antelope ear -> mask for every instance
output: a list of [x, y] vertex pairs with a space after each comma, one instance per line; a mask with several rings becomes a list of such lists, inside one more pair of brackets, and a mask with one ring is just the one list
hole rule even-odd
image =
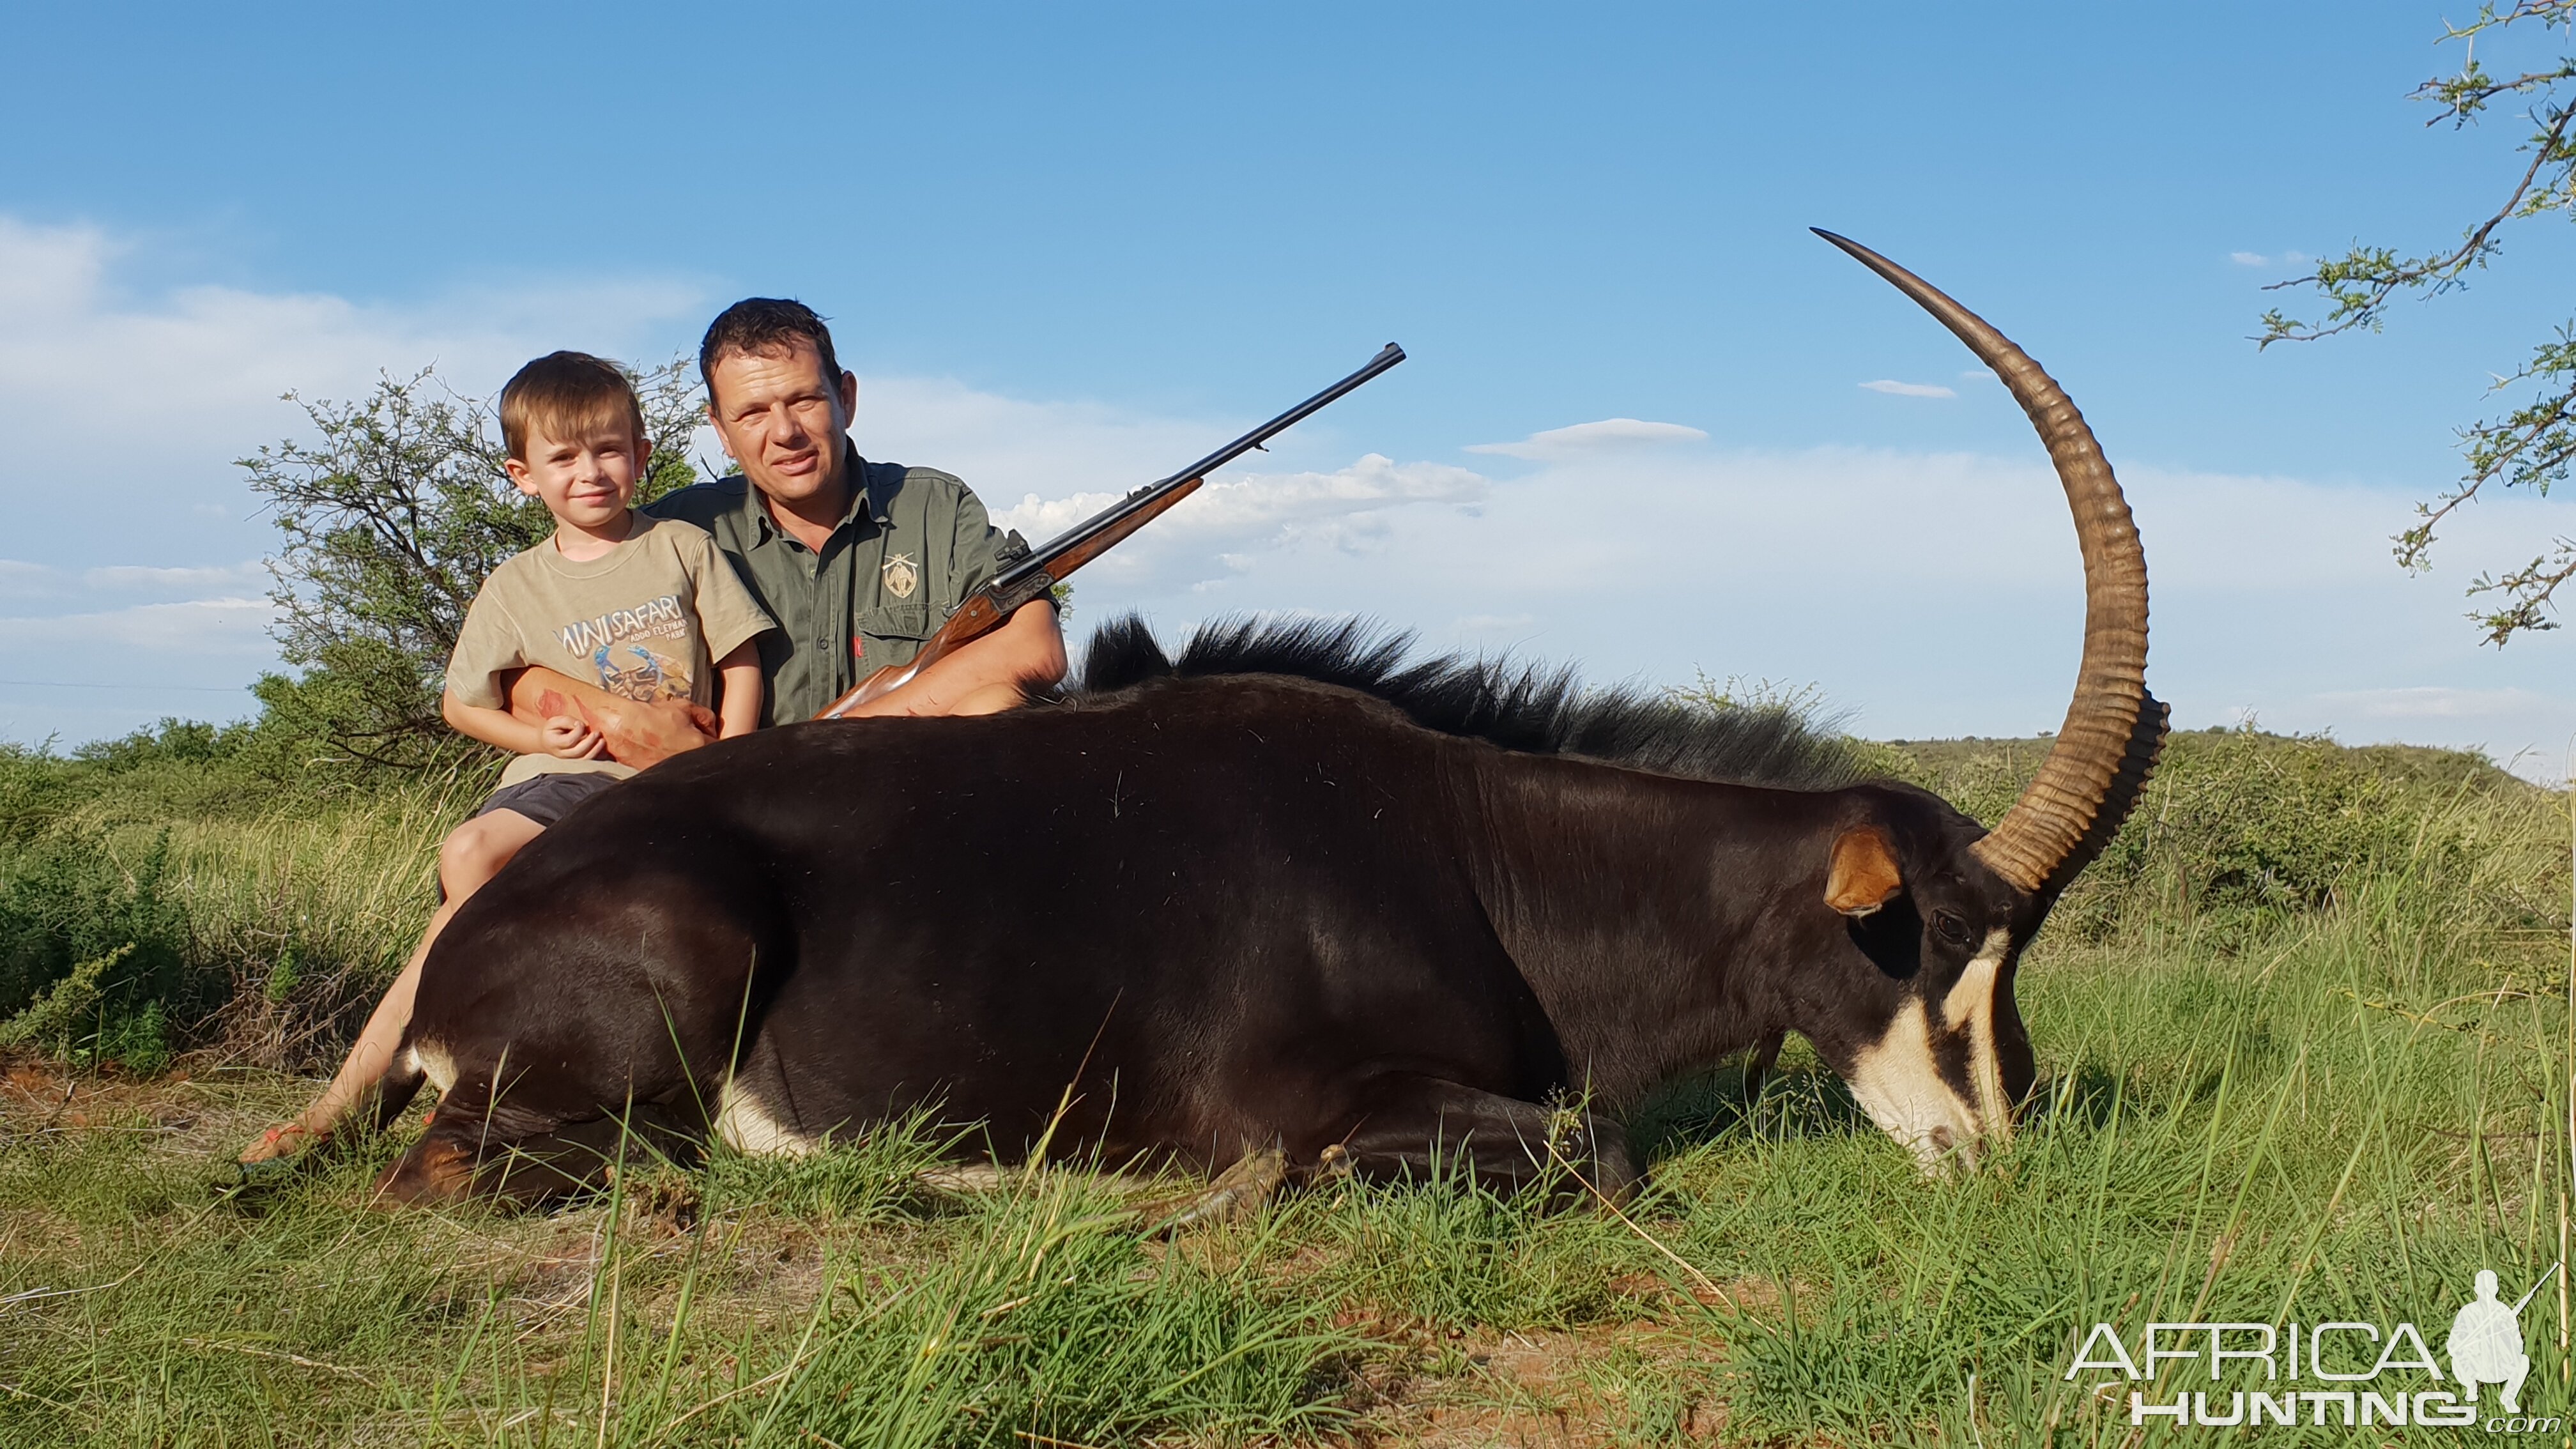
[[1834, 843], [1824, 900], [1835, 911], [1857, 918], [1873, 914], [1903, 889], [1903, 878], [1885, 834], [1875, 826], [1860, 826], [1843, 832]]

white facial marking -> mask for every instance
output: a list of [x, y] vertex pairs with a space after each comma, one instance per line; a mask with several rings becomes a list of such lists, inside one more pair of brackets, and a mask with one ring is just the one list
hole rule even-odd
[[408, 1051], [409, 1061], [412, 1068], [423, 1073], [436, 1093], [443, 1098], [453, 1087], [457, 1074], [451, 1054], [443, 1046], [433, 1043], [417, 1043]]
[[1941, 1173], [1954, 1150], [1973, 1168], [1974, 1120], [1966, 1105], [1940, 1078], [1932, 1049], [1926, 1010], [1920, 1000], [1908, 999], [1881, 1040], [1859, 1052], [1848, 1080], [1857, 1100], [1886, 1133], [1913, 1152], [1926, 1173]]
[[780, 1121], [768, 1108], [743, 1089], [739, 1083], [728, 1081], [720, 1097], [719, 1109], [713, 1125], [720, 1138], [747, 1154], [801, 1156], [811, 1154], [818, 1145], [815, 1139]]
[[2010, 1113], [2003, 1085], [1995, 1029], [1995, 987], [2009, 944], [2008, 934], [2000, 929], [1990, 932], [1982, 948], [1941, 1003], [1944, 1031], [1970, 1033], [1969, 1071], [1978, 1101], [1968, 1102], [1941, 1077], [1933, 1049], [1931, 1020], [1921, 1000], [1908, 999], [1881, 1040], [1858, 1053], [1848, 1080], [1857, 1100], [1886, 1133], [1913, 1152], [1926, 1173], [1939, 1174], [1955, 1164], [1973, 1171], [1988, 1134], [1999, 1144], [2010, 1139]]
[[1965, 1026], [1970, 1035], [1970, 1078], [1976, 1094], [1975, 1115], [1998, 1144], [2009, 1141], [2012, 1129], [2010, 1106], [2004, 1087], [1996, 1031], [1997, 989], [2001, 965], [2009, 949], [2009, 934], [2000, 928], [1990, 931], [1978, 955], [1971, 960], [1943, 1002], [1943, 1017], [1953, 1032]]

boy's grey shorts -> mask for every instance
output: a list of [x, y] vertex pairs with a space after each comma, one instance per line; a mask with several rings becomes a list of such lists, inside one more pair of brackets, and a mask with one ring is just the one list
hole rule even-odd
[[504, 809], [513, 811], [548, 829], [582, 801], [618, 782], [617, 777], [597, 772], [561, 772], [544, 774], [495, 791], [476, 812], [477, 816]]

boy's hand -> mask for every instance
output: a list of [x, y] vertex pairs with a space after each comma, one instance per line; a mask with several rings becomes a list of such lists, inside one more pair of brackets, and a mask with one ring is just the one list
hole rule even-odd
[[552, 716], [575, 713], [590, 720], [606, 737], [603, 756], [638, 769], [647, 768], [673, 756], [715, 741], [719, 724], [713, 712], [683, 700], [648, 702], [627, 700], [538, 666], [517, 671], [508, 683], [509, 713], [526, 724], [540, 728]]
[[587, 721], [568, 715], [554, 715], [547, 719], [540, 730], [545, 751], [556, 758], [571, 760], [597, 758], [605, 748], [605, 737]]

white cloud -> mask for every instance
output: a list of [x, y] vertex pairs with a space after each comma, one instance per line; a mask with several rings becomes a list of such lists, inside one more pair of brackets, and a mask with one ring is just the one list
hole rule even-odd
[[962, 477], [990, 502], [1041, 486], [1053, 497], [1071, 493], [1121, 494], [1156, 480], [1157, 470], [1181, 467], [1244, 430], [1240, 420], [1195, 421], [1142, 415], [1095, 403], [1026, 401], [977, 390], [951, 379], [871, 376], [863, 380], [851, 432], [861, 452], [872, 458], [933, 466]]
[[[265, 547], [269, 533], [231, 460], [301, 428], [303, 418], [281, 393], [343, 399], [363, 393], [384, 370], [402, 374], [431, 363], [462, 393], [488, 394], [531, 354], [566, 345], [654, 361], [651, 340], [704, 309], [694, 285], [654, 278], [535, 285], [518, 292], [476, 291], [407, 304], [371, 304], [323, 294], [260, 292], [216, 285], [139, 291], [118, 274], [133, 246], [93, 226], [36, 226], [0, 214], [0, 429], [12, 442], [0, 466], [0, 537], [59, 539], [73, 563], [200, 567], [205, 546], [233, 559]], [[117, 514], [117, 547], [95, 523], [103, 507]]]
[[1889, 395], [1926, 398], [1956, 398], [1955, 390], [1945, 385], [1913, 383], [1886, 379], [1861, 382], [1859, 386], [1865, 389]]
[[[1368, 454], [1346, 467], [1328, 472], [1232, 475], [1204, 485], [1150, 528], [1095, 564], [1090, 580], [1133, 583], [1188, 574], [1202, 584], [1209, 559], [1238, 575], [1255, 569], [1263, 552], [1303, 546], [1363, 551], [1377, 546], [1389, 532], [1388, 513], [1416, 504], [1472, 504], [1488, 495], [1492, 482], [1469, 469], [1429, 462], [1399, 464], [1380, 454]], [[993, 514], [998, 525], [1019, 530], [1034, 543], [1061, 533], [1121, 499], [1121, 492], [1084, 492], [1050, 499], [1031, 494]]]
[[0, 738], [70, 743], [122, 734], [166, 716], [226, 720], [244, 717], [257, 707], [245, 686], [274, 659], [267, 631], [272, 608], [264, 598], [216, 597], [64, 614], [0, 617]]
[[0, 320], [0, 383], [76, 409], [73, 419], [54, 414], [48, 432], [90, 416], [111, 416], [150, 435], [228, 421], [241, 404], [272, 401], [289, 388], [324, 395], [367, 385], [380, 370], [438, 363], [464, 386], [487, 391], [544, 341], [636, 342], [638, 325], [687, 314], [702, 300], [696, 288], [658, 280], [544, 286], [517, 293], [478, 292], [410, 306], [367, 305], [324, 294], [261, 293], [221, 286], [189, 286], [138, 298], [112, 282], [109, 263], [126, 249], [94, 227], [37, 227], [0, 215]]
[[2522, 688], [2470, 689], [2439, 686], [2413, 686], [2349, 691], [2330, 691], [2318, 696], [2358, 718], [2376, 720], [2473, 720], [2548, 703], [2546, 696]]
[[79, 314], [85, 298], [93, 298], [102, 290], [108, 259], [123, 250], [95, 227], [38, 227], [0, 215], [0, 252], [10, 263], [0, 270], [0, 311], [22, 318], [47, 314]]
[[52, 592], [59, 586], [58, 571], [45, 565], [18, 560], [0, 559], [0, 597], [20, 597], [39, 596]]
[[87, 569], [81, 575], [82, 583], [91, 589], [139, 592], [191, 592], [213, 590], [239, 593], [265, 586], [271, 578], [264, 565], [255, 560], [233, 565], [191, 567], [109, 566]]
[[237, 656], [266, 656], [272, 651], [266, 632], [275, 607], [265, 598], [219, 597], [167, 603], [154, 603], [98, 612], [32, 617], [0, 617], [0, 650], [54, 655], [54, 672], [89, 673], [101, 660], [87, 651], [102, 649], [200, 655], [213, 650]]
[[84, 601], [95, 605], [98, 595], [239, 594], [266, 587], [271, 579], [263, 563], [256, 559], [228, 565], [158, 567], [137, 565], [101, 566], [78, 571], [29, 561], [0, 559], [0, 597], [64, 599], [68, 608], [79, 608]]
[[1606, 451], [1647, 445], [1706, 441], [1706, 431], [1683, 425], [1618, 417], [1541, 431], [1519, 441], [1466, 445], [1465, 452], [1547, 461], [1568, 459]]
[[[2274, 265], [2275, 259], [2261, 253], [2240, 250], [2229, 253], [2229, 259], [2235, 264], [2248, 267], [2268, 267]], [[2291, 267], [2305, 266], [2315, 259], [2304, 253], [2294, 249], [2285, 251], [2277, 260], [2280, 265]]]

